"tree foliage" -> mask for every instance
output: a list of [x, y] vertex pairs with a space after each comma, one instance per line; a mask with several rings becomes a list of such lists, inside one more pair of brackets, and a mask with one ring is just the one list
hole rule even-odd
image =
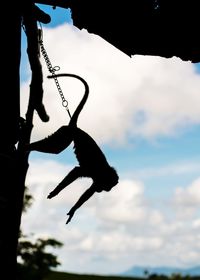
[[[33, 280], [37, 279], [38, 280], [42, 279], [50, 272], [51, 268], [57, 267], [60, 263], [57, 258], [57, 256], [47, 251], [49, 247], [54, 248], [60, 248], [63, 244], [55, 239], [51, 238], [45, 239], [39, 238], [34, 241], [29, 241], [30, 237], [20, 232], [20, 236], [19, 238], [17, 255], [18, 257], [18, 273], [21, 280], [30, 279], [28, 280]], [[28, 192], [27, 186], [25, 189], [24, 206], [23, 211], [26, 212], [28, 208], [32, 205], [33, 201], [33, 197]]]

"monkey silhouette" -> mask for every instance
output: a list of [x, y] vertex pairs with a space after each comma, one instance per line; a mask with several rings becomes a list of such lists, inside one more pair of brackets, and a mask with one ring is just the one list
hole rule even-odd
[[[81, 100], [71, 118], [68, 125], [63, 126], [51, 135], [44, 139], [34, 142], [29, 145], [29, 151], [38, 151], [40, 152], [57, 154], [61, 152], [69, 146], [73, 141], [74, 145], [74, 152], [80, 166], [75, 166], [64, 178], [57, 186], [54, 190], [49, 193], [48, 198], [50, 199], [55, 196], [66, 187], [78, 178], [85, 177], [91, 178], [93, 181], [91, 185], [81, 196], [67, 214], [69, 217], [66, 223], [69, 223], [76, 210], [92, 196], [95, 192], [110, 191], [114, 186], [118, 184], [119, 177], [115, 169], [111, 166], [109, 164], [103, 152], [93, 138], [87, 133], [78, 127], [77, 126], [78, 117], [84, 106], [88, 98], [89, 92], [89, 87], [86, 81], [81, 77], [77, 75], [64, 73], [55, 75], [57, 77], [72, 77], [81, 81], [85, 87], [85, 92]], [[48, 76], [48, 78], [53, 78], [53, 76]]]

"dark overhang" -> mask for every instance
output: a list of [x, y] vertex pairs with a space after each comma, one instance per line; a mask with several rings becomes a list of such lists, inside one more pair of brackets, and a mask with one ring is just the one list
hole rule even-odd
[[185, 61], [200, 62], [199, 18], [200, 6], [197, 0], [127, 0], [120, 1], [110, 0], [46, 0], [39, 0], [35, 3], [39, 3], [71, 9], [73, 24], [80, 29], [86, 29], [91, 33], [98, 35], [129, 56], [136, 55], [145, 55], [160, 56], [168, 58], [175, 56], [180, 58]]

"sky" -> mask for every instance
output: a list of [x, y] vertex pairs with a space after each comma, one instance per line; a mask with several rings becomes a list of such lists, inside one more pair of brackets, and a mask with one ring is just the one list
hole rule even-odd
[[[33, 204], [27, 213], [23, 213], [21, 226], [24, 234], [31, 234], [31, 238], [54, 238], [64, 243], [63, 247], [53, 251], [57, 256], [61, 264], [57, 269], [61, 271], [80, 273], [111, 274], [119, 274], [136, 265], [149, 266], [165, 266], [188, 267], [199, 265], [200, 253], [200, 110], [200, 79], [199, 64], [194, 64], [176, 57], [168, 58], [135, 55], [131, 58], [97, 35], [89, 33], [84, 29], [80, 30], [73, 25], [70, 10], [58, 9], [54, 10], [49, 6], [38, 5], [51, 15], [51, 23], [42, 26], [43, 32], [43, 41], [52, 65], [61, 67], [57, 73], [73, 73], [81, 76], [89, 83], [90, 91], [88, 100], [79, 117], [78, 126], [92, 136], [104, 152], [111, 166], [115, 167], [120, 177], [118, 185], [109, 192], [97, 193], [78, 210], [70, 223], [66, 225], [67, 213], [79, 197], [91, 183], [90, 178], [81, 178], [69, 186], [53, 199], [46, 199], [49, 193], [77, 163], [72, 146], [58, 155], [46, 154], [34, 151], [30, 155], [26, 184], [34, 198]], [[69, 122], [69, 117], [62, 103], [54, 81], [46, 78], [49, 73], [42, 56], [41, 58], [44, 76], [44, 103], [50, 118], [49, 123], [43, 123], [35, 112], [33, 130], [31, 141], [41, 140]], [[28, 99], [31, 74], [26, 52], [26, 37], [22, 33], [21, 90], [21, 116], [25, 116]], [[59, 82], [72, 114], [84, 92], [84, 87], [80, 82], [72, 78], [60, 78]]]

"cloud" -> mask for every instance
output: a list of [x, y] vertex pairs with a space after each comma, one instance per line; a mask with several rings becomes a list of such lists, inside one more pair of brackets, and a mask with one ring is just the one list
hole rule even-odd
[[184, 189], [180, 187], [176, 189], [175, 196], [175, 201], [177, 204], [181, 204], [190, 206], [199, 205], [200, 201], [200, 178], [198, 178], [190, 185], [186, 188], [184, 188]]
[[[124, 178], [110, 193], [100, 193], [96, 194], [78, 210], [69, 225], [65, 225], [66, 219], [66, 214], [81, 194], [92, 182], [88, 179], [80, 179], [64, 190], [55, 198], [50, 200], [46, 199], [47, 194], [52, 190], [71, 168], [71, 166], [52, 160], [45, 160], [31, 159], [27, 181], [27, 185], [35, 200], [31, 208], [22, 218], [22, 228], [26, 234], [33, 231], [35, 237], [53, 237], [64, 243], [64, 247], [56, 252], [62, 265], [59, 269], [66, 271], [92, 273], [105, 273], [120, 273], [135, 264], [150, 265], [191, 265], [197, 264], [200, 256], [197, 244], [199, 237], [198, 233], [200, 222], [193, 210], [188, 218], [180, 214], [181, 210], [184, 215], [186, 210], [192, 205], [193, 209], [198, 209], [199, 179], [194, 180], [189, 186], [183, 189], [175, 188], [174, 196], [164, 200], [161, 209], [151, 197], [151, 201], [146, 195], [146, 186], [140, 181], [131, 180]], [[188, 203], [193, 201], [197, 204]], [[196, 238], [193, 238], [196, 231]]]
[[[85, 29], [80, 30], [72, 25], [66, 24], [55, 28], [44, 28], [44, 44], [53, 66], [60, 66], [60, 72], [75, 73], [86, 79], [90, 87], [90, 95], [86, 105], [79, 119], [79, 125], [101, 143], [126, 143], [128, 139], [139, 136], [150, 139], [160, 136], [170, 136], [175, 135], [187, 128], [200, 123], [199, 100], [200, 77], [195, 70], [195, 66], [189, 62], [184, 62], [177, 58], [165, 59], [160, 57], [138, 56], [129, 57], [96, 35], [88, 33]], [[67, 114], [62, 106], [60, 97], [53, 80], [45, 79], [48, 74], [43, 58], [41, 58], [44, 71], [44, 102], [51, 119], [49, 123], [42, 123], [36, 115], [33, 133], [33, 139], [44, 137], [61, 125], [68, 123], [69, 119]], [[60, 78], [59, 81], [64, 94], [69, 103], [69, 108], [72, 113], [83, 94], [84, 89], [80, 82], [69, 78]], [[28, 81], [22, 87], [22, 113], [25, 114], [28, 95]]]
[[97, 214], [102, 220], [106, 220], [116, 222], [132, 222], [136, 220], [140, 220], [145, 214], [143, 209], [141, 207], [141, 202], [143, 191], [143, 186], [140, 185], [140, 183], [135, 183], [128, 181], [123, 181], [118, 184], [113, 190], [111, 195], [107, 196], [103, 195], [99, 199], [100, 208], [103, 209]]
[[[104, 193], [96, 194], [77, 211], [70, 226], [65, 226], [66, 217], [66, 213], [72, 206], [89, 183], [87, 179], [78, 181], [74, 183], [52, 200], [47, 200], [46, 197], [49, 191], [55, 186], [71, 167], [52, 160], [43, 160], [33, 159], [30, 163], [29, 172], [27, 176], [27, 185], [35, 200], [31, 210], [24, 214], [22, 220], [22, 227], [25, 232], [33, 232], [38, 236], [53, 236], [65, 243], [65, 248], [74, 255], [83, 252], [90, 254], [95, 254], [101, 256], [107, 255], [107, 259], [113, 259], [116, 252], [123, 254], [133, 249], [138, 251], [149, 250], [160, 247], [163, 241], [157, 236], [136, 235], [132, 235], [132, 231], [129, 232], [128, 228], [144, 222], [154, 227], [162, 221], [162, 216], [157, 211], [149, 209], [144, 200], [144, 187], [141, 183], [127, 180], [122, 180], [114, 190], [108, 193]], [[121, 229], [125, 226], [125, 231]]]
[[185, 218], [186, 220], [187, 218], [189, 219], [199, 210], [200, 198], [200, 178], [195, 179], [190, 185], [184, 188], [180, 187], [176, 188], [174, 196], [173, 203], [174, 207], [176, 207], [178, 211], [177, 212], [180, 216]]

